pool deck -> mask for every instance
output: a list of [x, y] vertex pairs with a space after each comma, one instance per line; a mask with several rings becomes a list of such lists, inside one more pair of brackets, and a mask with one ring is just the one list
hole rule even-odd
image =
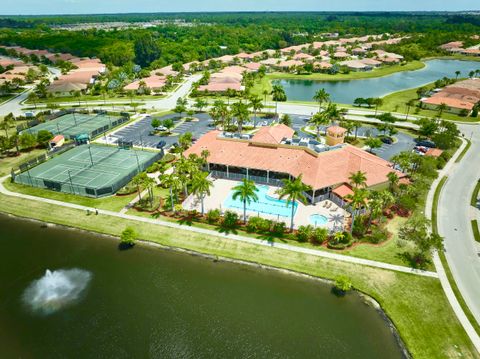
[[[314, 205], [310, 204], [306, 205], [302, 203], [297, 203], [298, 206], [294, 217], [295, 229], [302, 225], [316, 225], [310, 222], [310, 216], [316, 214], [322, 215], [326, 217], [328, 221], [325, 227], [332, 231], [337, 231], [343, 228], [344, 219], [347, 214], [347, 212], [329, 200], [325, 200], [317, 203]], [[207, 196], [204, 201], [205, 211], [206, 212], [212, 209], [219, 209], [223, 212], [227, 210], [236, 212], [243, 217], [243, 210], [225, 207], [224, 202], [228, 197], [233, 187], [237, 186], [240, 182], [231, 180], [221, 179], [214, 179], [214, 185], [211, 189], [210, 196]], [[247, 210], [247, 216], [260, 216], [267, 219], [284, 222], [289, 226], [290, 222], [290, 217], [285, 217], [274, 215], [270, 215]], [[189, 197], [183, 204], [184, 208], [190, 210], [194, 209], [200, 212], [201, 208], [201, 202], [195, 197]], [[269, 186], [268, 195], [278, 199], [278, 195], [274, 192], [279, 188], [274, 186]], [[251, 205], [253, 208], [255, 204], [253, 201]]]

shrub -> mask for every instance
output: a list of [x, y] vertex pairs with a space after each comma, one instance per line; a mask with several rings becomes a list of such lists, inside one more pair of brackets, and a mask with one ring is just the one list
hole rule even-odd
[[320, 227], [316, 227], [318, 228], [315, 228], [310, 239], [312, 243], [317, 243], [322, 244], [327, 240], [328, 236], [328, 231], [326, 228]]
[[272, 229], [272, 233], [278, 236], [280, 236], [284, 234], [286, 230], [286, 224], [283, 222], [275, 222], [273, 225]]
[[343, 294], [348, 291], [352, 288], [352, 283], [349, 277], [342, 275], [338, 277], [337, 277], [335, 281], [335, 289], [341, 293], [343, 293]]
[[366, 232], [367, 229], [365, 224], [365, 220], [364, 216], [357, 216], [354, 221], [353, 228], [353, 234], [357, 237], [359, 238], [364, 236]]
[[308, 226], [300, 226], [297, 231], [296, 237], [299, 242], [304, 242], [308, 241], [311, 237], [313, 233], [313, 227], [310, 225], [306, 225]]
[[237, 213], [230, 211], [226, 211], [223, 218], [222, 225], [225, 228], [234, 228], [237, 226], [239, 217]]
[[161, 161], [167, 163], [174, 161], [176, 158], [176, 156], [170, 153], [166, 153], [168, 154], [165, 154], [163, 158], [162, 157]]
[[255, 232], [259, 231], [260, 226], [260, 222], [264, 220], [263, 219], [259, 217], [250, 217], [248, 220], [247, 227], [247, 231], [250, 232]]
[[351, 246], [353, 242], [353, 238], [349, 232], [337, 232], [328, 242], [327, 247], [331, 249], [336, 249], [341, 250]]
[[443, 169], [446, 164], [446, 160], [443, 158], [442, 157], [438, 157], [437, 160], [437, 166], [436, 164], [437, 169]]
[[134, 245], [138, 235], [134, 228], [130, 227], [126, 227], [122, 232], [120, 238], [121, 244], [125, 245], [132, 246]]
[[262, 232], [268, 232], [270, 231], [273, 224], [273, 221], [266, 219], [261, 219], [263, 220], [259, 222], [259, 230]]
[[365, 238], [370, 242], [376, 244], [386, 241], [388, 237], [388, 232], [386, 229], [382, 228], [375, 227], [372, 231], [372, 233], [368, 236]]
[[221, 213], [219, 209], [213, 209], [208, 211], [206, 216], [207, 218], [207, 222], [210, 224], [214, 224], [219, 222], [221, 215]]

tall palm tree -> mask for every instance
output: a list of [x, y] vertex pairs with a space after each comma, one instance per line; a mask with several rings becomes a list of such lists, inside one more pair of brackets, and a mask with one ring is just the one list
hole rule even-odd
[[410, 100], [406, 102], [406, 103], [407, 110], [405, 119], [407, 122], [409, 114], [410, 110], [411, 107], [414, 106], [415, 102], [413, 99], [410, 99]]
[[174, 203], [175, 205], [174, 198], [174, 193], [176, 194], [178, 191], [182, 186], [181, 182], [179, 178], [176, 174], [172, 173], [170, 174], [165, 174], [160, 177], [160, 179], [161, 183], [165, 186], [169, 188], [170, 195], [171, 209], [173, 213], [175, 210]]
[[398, 175], [394, 172], [392, 171], [387, 174], [388, 181], [389, 183], [389, 188], [392, 193], [393, 193], [395, 188], [398, 184], [399, 183], [399, 179]]
[[461, 73], [462, 72], [458, 70], [456, 71], [455, 72], [456, 78], [454, 79], [458, 79], [458, 78]]
[[345, 198], [350, 201], [350, 204], [352, 208], [352, 222], [351, 231], [352, 233], [353, 229], [354, 222], [359, 210], [366, 205], [366, 201], [368, 193], [368, 191], [363, 188], [354, 188], [352, 194], [348, 194]]
[[209, 174], [208, 172], [199, 172], [194, 175], [192, 182], [192, 192], [200, 198], [201, 202], [201, 211], [202, 217], [204, 214], [204, 200], [207, 195], [210, 195], [210, 189], [213, 185], [213, 181], [208, 178]]
[[357, 171], [358, 172], [351, 173], [349, 177], [350, 184], [355, 188], [366, 187], [366, 183], [367, 179], [366, 174], [365, 172]]
[[269, 94], [269, 92], [266, 88], [263, 92], [264, 98], [264, 107], [268, 106], [267, 105], [267, 97]]
[[378, 108], [383, 105], [383, 99], [379, 98], [375, 98], [374, 100], [375, 108], [375, 116], [377, 116]]
[[137, 191], [139, 199], [139, 202], [141, 199], [141, 187], [143, 184], [143, 177], [144, 173], [139, 173], [132, 179], [132, 183], [137, 187]]
[[313, 125], [316, 129], [317, 134], [317, 138], [321, 137], [320, 136], [320, 130], [322, 126], [327, 126], [329, 122], [329, 118], [328, 118], [326, 113], [324, 112], [318, 112], [312, 116], [309, 120], [309, 124]]
[[340, 121], [342, 118], [342, 111], [338, 109], [337, 105], [334, 103], [328, 103], [328, 104], [324, 111], [329, 121], [329, 122], [334, 123], [332, 122]]
[[443, 112], [447, 110], [448, 108], [448, 107], [445, 103], [441, 103], [437, 108], [438, 112], [438, 117], [440, 118], [442, 116]]
[[322, 88], [318, 90], [314, 93], [313, 100], [319, 104], [319, 111], [321, 111], [321, 107], [324, 102], [328, 102], [330, 100], [330, 96], [327, 91], [323, 88]]
[[248, 105], [242, 102], [237, 102], [233, 104], [232, 105], [232, 115], [236, 118], [238, 126], [238, 132], [241, 133], [242, 131], [242, 127], [244, 122], [248, 121], [249, 117], [249, 114]]
[[278, 102], [280, 101], [284, 101], [286, 98], [285, 92], [283, 86], [277, 84], [272, 86], [272, 90], [271, 94], [273, 98], [273, 99], [276, 103], [275, 112], [276, 116], [278, 113]]
[[241, 183], [233, 188], [233, 198], [235, 201], [238, 197], [243, 203], [243, 215], [244, 223], [246, 223], [246, 212], [247, 204], [249, 204], [253, 201], [256, 202], [258, 201], [258, 197], [256, 193], [258, 190], [253, 180], [249, 180], [244, 178]]
[[302, 182], [302, 175], [301, 175], [295, 179], [286, 179], [282, 180], [284, 185], [277, 191], [280, 199], [287, 198], [287, 206], [291, 204], [292, 208], [291, 214], [291, 218], [290, 231], [293, 231], [294, 225], [294, 216], [296, 204], [297, 201], [307, 202], [304, 193], [305, 192], [311, 190], [311, 187], [307, 185]]
[[256, 127], [257, 117], [257, 112], [261, 110], [263, 107], [263, 105], [261, 99], [257, 96], [252, 96], [250, 99], [249, 106], [253, 109], [254, 115], [254, 127]]
[[148, 191], [150, 205], [153, 206], [153, 199], [154, 197], [153, 192], [153, 188], [156, 183], [155, 180], [147, 175], [146, 175], [142, 177], [142, 184]]

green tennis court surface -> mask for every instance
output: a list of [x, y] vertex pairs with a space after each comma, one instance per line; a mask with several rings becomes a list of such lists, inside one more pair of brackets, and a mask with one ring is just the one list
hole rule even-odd
[[94, 145], [83, 145], [74, 148], [14, 177], [15, 182], [47, 189], [93, 197], [99, 197], [113, 194], [128, 183], [137, 173], [144, 170], [154, 162], [161, 158], [161, 153], [136, 150], [132, 149], [122, 149], [118, 147]]
[[88, 134], [92, 138], [101, 134], [129, 120], [127, 117], [113, 116], [106, 114], [93, 114], [69, 113], [49, 121], [37, 125], [24, 131], [35, 134], [42, 130], [46, 130], [55, 135], [60, 134], [64, 136], [68, 139], [72, 139], [81, 134]]

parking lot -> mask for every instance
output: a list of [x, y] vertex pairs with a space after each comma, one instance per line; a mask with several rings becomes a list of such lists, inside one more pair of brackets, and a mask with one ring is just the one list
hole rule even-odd
[[152, 118], [148, 117], [134, 123], [125, 127], [111, 135], [109, 139], [116, 140], [122, 140], [128, 142], [133, 142], [134, 146], [149, 148], [155, 148], [161, 140], [165, 142], [165, 148], [169, 148], [175, 143], [177, 143], [180, 135], [190, 131], [194, 138], [198, 138], [212, 129], [211, 124], [213, 123], [208, 114], [202, 113], [194, 116], [199, 121], [184, 122], [179, 124], [180, 118], [179, 114], [173, 114], [160, 117], [158, 118], [162, 121], [168, 118], [174, 119], [175, 126], [172, 130], [173, 136], [162, 136], [150, 134], [153, 129], [151, 125]]

